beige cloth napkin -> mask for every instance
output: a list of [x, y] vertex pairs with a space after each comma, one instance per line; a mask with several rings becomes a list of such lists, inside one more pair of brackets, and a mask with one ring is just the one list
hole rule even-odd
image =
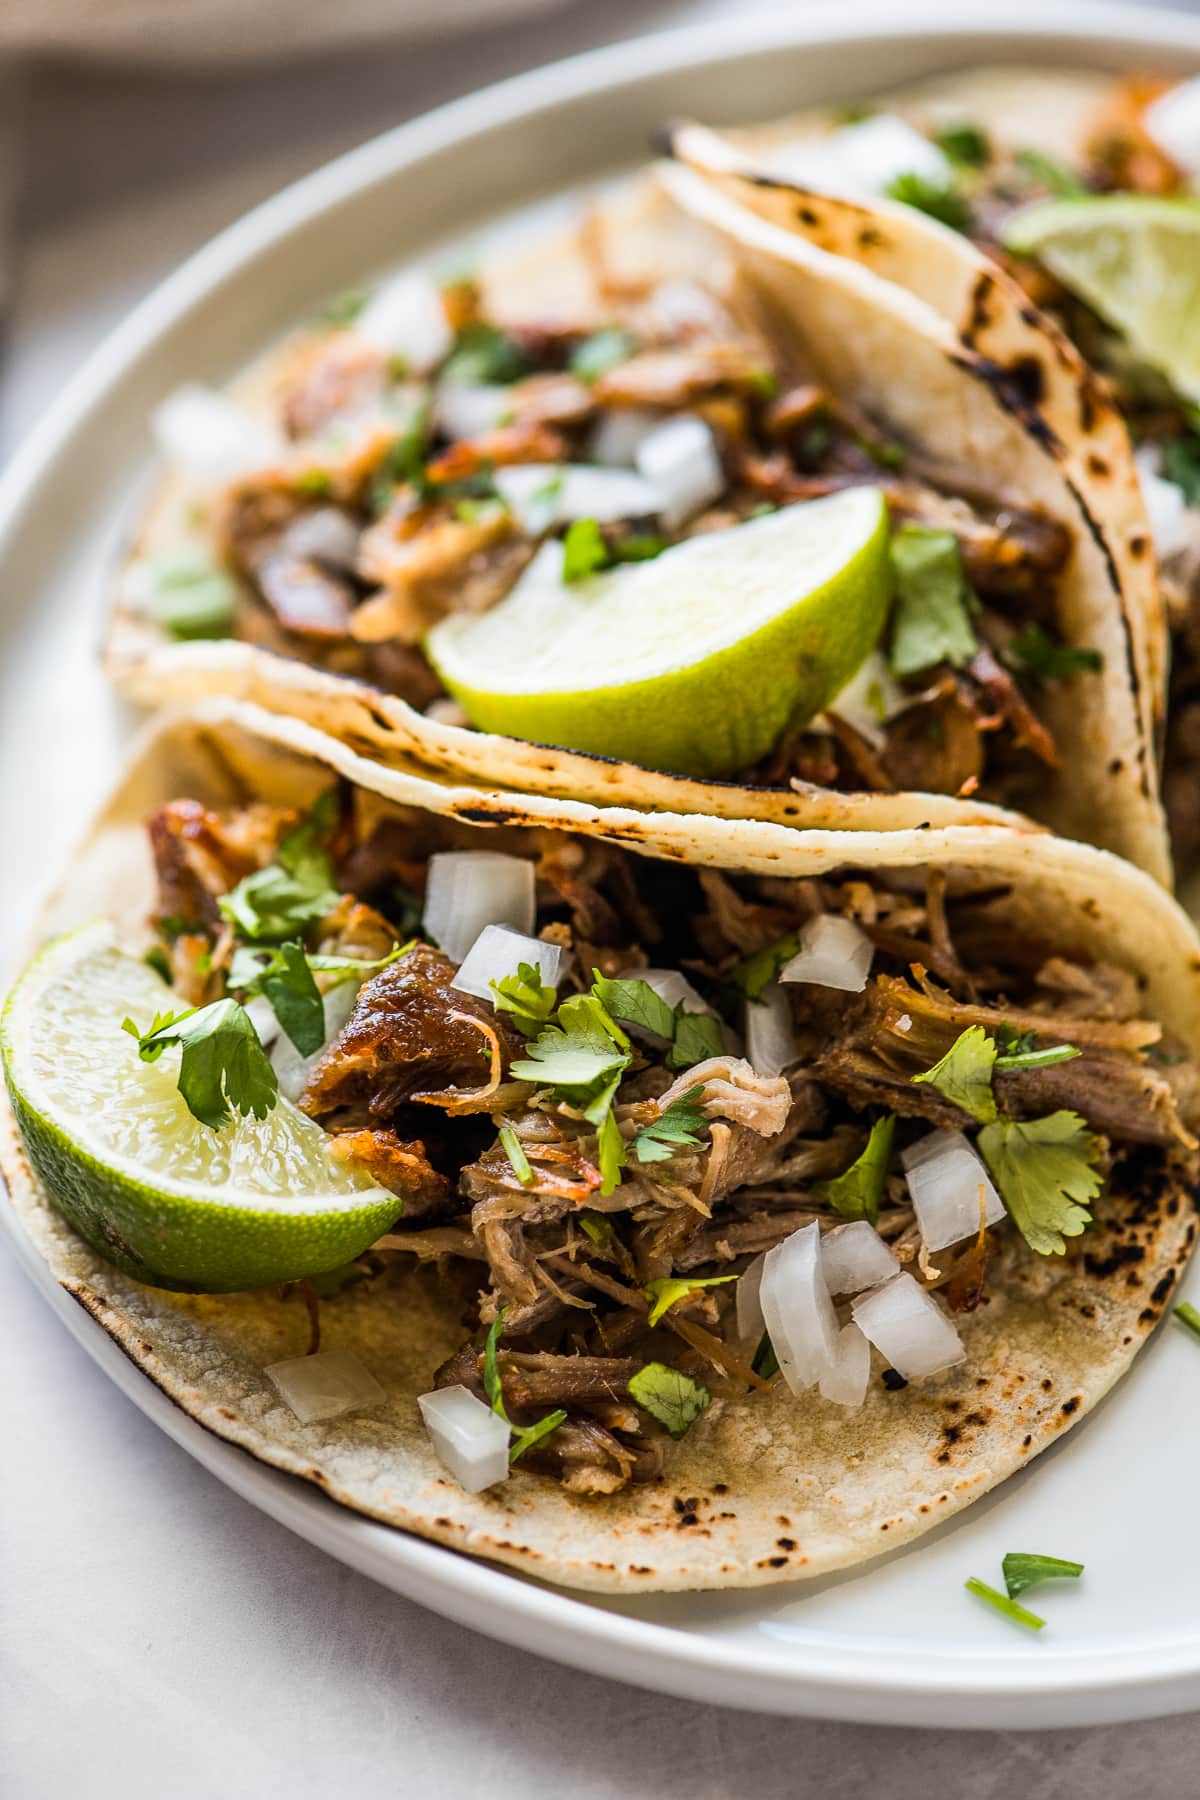
[[492, 26], [563, 8], [570, 0], [0, 0], [0, 55], [51, 53], [145, 65], [199, 66], [252, 61], [277, 61], [306, 52], [329, 51], [406, 38], [429, 40], [477, 26]]

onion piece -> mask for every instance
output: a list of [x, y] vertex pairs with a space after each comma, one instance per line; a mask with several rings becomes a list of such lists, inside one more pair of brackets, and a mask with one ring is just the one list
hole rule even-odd
[[765, 986], [759, 1001], [747, 1000], [744, 1010], [744, 1031], [747, 1057], [756, 1074], [767, 1076], [779, 1075], [795, 1061], [798, 1055], [793, 1014], [790, 999], [775, 979]]
[[603, 412], [593, 432], [589, 453], [596, 464], [607, 467], [633, 468], [640, 445], [662, 423], [661, 416], [645, 409], [630, 407], [614, 407]]
[[807, 922], [799, 934], [799, 951], [779, 971], [779, 980], [784, 983], [803, 982], [848, 992], [862, 992], [866, 985], [874, 955], [874, 946], [854, 922], [839, 915], [820, 914]]
[[244, 1009], [252, 1024], [262, 1046], [269, 1049], [279, 1035], [281, 1027], [274, 1011], [265, 995], [258, 993], [243, 1003]]
[[1200, 174], [1200, 77], [1194, 77], [1174, 85], [1147, 106], [1142, 114], [1141, 124], [1158, 145], [1177, 166], [1189, 174]]
[[488, 925], [479, 935], [463, 960], [451, 984], [452, 988], [491, 1001], [495, 999], [489, 983], [518, 974], [519, 964], [526, 963], [539, 967], [541, 984], [553, 988], [557, 984], [563, 953], [561, 947], [520, 933], [506, 926]]
[[765, 1261], [765, 1252], [756, 1257], [740, 1277], [735, 1288], [736, 1314], [736, 1328], [740, 1340], [758, 1339], [766, 1328], [760, 1293]]
[[630, 978], [643, 980], [674, 1010], [681, 1002], [686, 1013], [714, 1013], [713, 1009], [680, 971], [668, 969], [644, 969], [631, 972]]
[[410, 270], [384, 282], [373, 294], [353, 324], [354, 335], [383, 354], [402, 359], [407, 373], [426, 374], [445, 358], [453, 347], [454, 337], [438, 287], [427, 272]]
[[657, 491], [637, 474], [621, 469], [577, 465], [523, 464], [497, 468], [493, 478], [497, 490], [527, 532], [538, 534], [575, 519], [590, 518], [602, 523], [649, 517], [658, 513], [660, 501]]
[[899, 1374], [909, 1380], [920, 1379], [966, 1359], [956, 1327], [910, 1273], [900, 1273], [890, 1281], [851, 1301], [853, 1320]]
[[284, 531], [280, 540], [280, 547], [291, 555], [316, 561], [336, 570], [351, 570], [356, 560], [360, 531], [353, 519], [339, 508], [330, 506], [300, 514]]
[[283, 1031], [278, 1028], [269, 1053], [269, 1058], [276, 1073], [280, 1092], [287, 1101], [298, 1102], [312, 1072], [323, 1055], [326, 1047], [341, 1031], [350, 1017], [361, 983], [348, 980], [332, 988], [323, 995], [325, 1034], [322, 1047], [307, 1057], [303, 1056]]
[[870, 1375], [871, 1354], [870, 1345], [859, 1326], [852, 1319], [838, 1333], [834, 1361], [829, 1371], [820, 1379], [819, 1388], [823, 1397], [840, 1405], [851, 1407], [861, 1406], [866, 1396]]
[[228, 480], [255, 467], [274, 461], [283, 452], [283, 438], [269, 422], [252, 414], [222, 394], [199, 383], [184, 383], [165, 398], [151, 415], [151, 431], [159, 451], [169, 462], [200, 481], [215, 483]]
[[636, 453], [636, 468], [657, 493], [663, 522], [669, 530], [676, 528], [723, 496], [727, 483], [713, 431], [703, 419], [686, 415], [670, 419], [644, 438]]
[[338, 1350], [280, 1361], [266, 1367], [264, 1371], [291, 1410], [305, 1424], [339, 1417], [349, 1412], [376, 1405], [386, 1398], [383, 1387], [358, 1358], [349, 1352]]
[[792, 1392], [799, 1394], [831, 1374], [836, 1363], [838, 1326], [821, 1265], [820, 1228], [816, 1221], [797, 1230], [766, 1254], [759, 1296], [767, 1331], [785, 1381]]
[[898, 1272], [900, 1267], [898, 1260], [873, 1226], [866, 1220], [854, 1220], [830, 1229], [821, 1238], [821, 1262], [830, 1296], [856, 1294], [889, 1278]]
[[992, 1226], [1007, 1216], [1005, 1208], [980, 1157], [962, 1132], [939, 1130], [926, 1135], [900, 1154], [900, 1160], [926, 1249], [932, 1253], [978, 1234], [981, 1222], [981, 1196], [983, 1222]]
[[427, 1432], [439, 1458], [466, 1492], [477, 1493], [509, 1477], [509, 1427], [503, 1419], [461, 1384], [420, 1395], [418, 1403]]
[[935, 144], [898, 115], [883, 113], [840, 129], [825, 140], [795, 140], [778, 148], [770, 160], [771, 171], [802, 184], [842, 193], [882, 195], [899, 175], [915, 174], [941, 189], [950, 184], [952, 172], [945, 156]]
[[1145, 445], [1134, 454], [1157, 555], [1160, 561], [1165, 561], [1188, 545], [1190, 535], [1187, 522], [1188, 503], [1183, 491], [1177, 484], [1166, 479], [1159, 472], [1159, 451]]
[[435, 405], [435, 420], [441, 431], [450, 439], [469, 439], [486, 434], [504, 423], [512, 415], [513, 403], [511, 389], [500, 385], [472, 384], [444, 381], [439, 385]]
[[833, 711], [852, 726], [877, 750], [883, 749], [885, 742], [884, 726], [917, 702], [918, 696], [908, 694], [895, 679], [882, 652], [875, 648], [867, 656], [856, 673], [830, 704], [825, 713], [819, 714], [809, 723], [807, 729], [829, 733], [832, 729], [827, 720], [827, 711]]
[[535, 880], [533, 863], [529, 859], [495, 851], [438, 852], [429, 859], [423, 921], [438, 946], [458, 965], [488, 924], [502, 924], [530, 936], [535, 922]]

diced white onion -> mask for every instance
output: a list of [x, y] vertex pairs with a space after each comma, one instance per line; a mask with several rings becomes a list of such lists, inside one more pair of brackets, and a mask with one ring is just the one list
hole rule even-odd
[[1161, 149], [1182, 169], [1191, 174], [1200, 173], [1200, 77], [1194, 77], [1172, 87], [1152, 102], [1142, 114], [1142, 124]]
[[376, 290], [356, 320], [353, 329], [358, 337], [385, 355], [401, 358], [408, 372], [426, 374], [448, 355], [455, 340], [438, 287], [425, 271], [410, 271], [388, 280]]
[[323, 997], [325, 1029], [322, 1048], [305, 1058], [278, 1025], [268, 1057], [276, 1073], [280, 1092], [286, 1100], [297, 1102], [325, 1048], [349, 1020], [361, 983], [348, 981], [331, 988]]
[[591, 518], [601, 523], [654, 516], [659, 510], [659, 494], [647, 481], [627, 470], [583, 465], [526, 464], [497, 468], [493, 477], [497, 491], [528, 532], [539, 533], [577, 519]]
[[[884, 726], [915, 702], [895, 680], [882, 651], [875, 649], [870, 652], [856, 673], [830, 704], [830, 708], [851, 725], [876, 749], [882, 749], [885, 741]], [[825, 715], [821, 714], [809, 724], [808, 729], [830, 731]]]
[[865, 1398], [869, 1381], [871, 1356], [870, 1344], [857, 1324], [852, 1319], [838, 1333], [833, 1364], [820, 1380], [819, 1387], [823, 1397], [838, 1404], [850, 1407], [861, 1406]]
[[682, 1003], [684, 1011], [688, 1013], [711, 1013], [715, 1010], [709, 1005], [680, 971], [668, 969], [644, 969], [633, 972], [632, 978], [644, 980], [673, 1010]]
[[439, 852], [429, 860], [423, 921], [438, 946], [458, 965], [487, 925], [502, 924], [530, 936], [535, 920], [534, 866], [531, 860], [496, 851]]
[[338, 1350], [285, 1360], [266, 1367], [264, 1372], [276, 1387], [285, 1402], [304, 1424], [330, 1419], [377, 1404], [386, 1398], [383, 1387], [357, 1357], [348, 1352]]
[[281, 548], [292, 555], [317, 561], [337, 570], [352, 570], [356, 559], [360, 532], [359, 528], [348, 514], [335, 507], [323, 507], [300, 514], [282, 534]]
[[284, 448], [281, 436], [267, 420], [257, 417], [214, 389], [188, 382], [175, 390], [153, 411], [150, 430], [163, 457], [187, 474], [202, 482], [219, 483], [276, 459]]
[[991, 1226], [1006, 1217], [1004, 1206], [981, 1159], [962, 1133], [939, 1130], [924, 1136], [900, 1155], [920, 1231], [927, 1249], [932, 1253], [979, 1233], [982, 1201], [984, 1221]]
[[705, 420], [692, 416], [678, 416], [660, 425], [641, 442], [636, 454], [636, 468], [659, 496], [659, 509], [667, 529], [675, 529], [721, 497], [727, 484], [714, 435]]
[[469, 439], [486, 434], [501, 425], [512, 413], [513, 404], [511, 389], [498, 385], [469, 384], [444, 381], [439, 386], [435, 406], [436, 423], [442, 432], [451, 439]]
[[1145, 446], [1137, 451], [1135, 457], [1157, 555], [1164, 562], [1187, 545], [1190, 535], [1187, 519], [1188, 504], [1182, 489], [1159, 474], [1159, 454], [1156, 448]]
[[685, 279], [667, 280], [654, 287], [639, 316], [644, 326], [649, 325], [655, 334], [673, 340], [691, 333], [702, 333], [711, 337], [727, 336], [733, 324], [730, 314], [711, 292], [696, 282]]
[[606, 467], [633, 468], [640, 445], [662, 422], [661, 415], [645, 409], [626, 407], [605, 409], [596, 425], [591, 439], [590, 452], [595, 463]]
[[799, 934], [799, 951], [780, 969], [779, 980], [783, 983], [807, 983], [849, 992], [860, 992], [865, 989], [875, 950], [869, 939], [853, 921], [836, 914], [820, 914], [807, 922]]
[[899, 1374], [909, 1380], [920, 1379], [964, 1360], [965, 1354], [955, 1326], [913, 1276], [903, 1272], [884, 1285], [856, 1298], [852, 1303], [853, 1320]]
[[509, 1472], [509, 1428], [501, 1418], [464, 1386], [457, 1385], [422, 1395], [418, 1400], [425, 1426], [437, 1455], [466, 1492], [475, 1493], [507, 1479]]
[[758, 1339], [766, 1328], [760, 1293], [765, 1261], [765, 1253], [755, 1258], [739, 1279], [735, 1290], [736, 1312], [736, 1328], [740, 1340]]
[[882, 195], [900, 175], [915, 174], [941, 188], [951, 180], [951, 168], [940, 148], [898, 115], [879, 114], [839, 130], [823, 141], [801, 140], [780, 146], [771, 157], [771, 172], [804, 185], [841, 193]]
[[261, 1044], [265, 1048], [269, 1048], [278, 1036], [281, 1028], [274, 1011], [265, 995], [259, 994], [252, 997], [244, 1003], [244, 1010], [251, 1021]]
[[853, 1220], [826, 1232], [821, 1238], [821, 1261], [830, 1296], [856, 1294], [889, 1278], [898, 1272], [900, 1266], [894, 1254], [872, 1225], [867, 1220]]
[[505, 926], [487, 925], [480, 934], [459, 967], [451, 986], [456, 989], [491, 1001], [494, 997], [489, 983], [517, 974], [521, 963], [538, 966], [542, 984], [549, 987], [557, 984], [563, 954], [560, 947], [515, 931]]
[[744, 1011], [744, 1029], [747, 1057], [757, 1074], [767, 1076], [779, 1075], [797, 1059], [794, 1020], [790, 999], [777, 981], [772, 980], [766, 985], [759, 1001], [747, 1000]]
[[785, 1381], [792, 1393], [804, 1392], [831, 1373], [836, 1361], [838, 1326], [821, 1265], [819, 1224], [802, 1227], [766, 1254], [759, 1295], [767, 1331]]

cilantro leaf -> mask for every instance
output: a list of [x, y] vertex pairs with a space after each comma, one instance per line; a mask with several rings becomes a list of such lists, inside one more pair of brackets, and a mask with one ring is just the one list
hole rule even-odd
[[649, 983], [638, 978], [606, 978], [593, 969], [593, 993], [611, 1015], [629, 1025], [640, 1028], [669, 1041], [673, 1039], [675, 1027], [674, 1011]]
[[160, 551], [143, 566], [148, 577], [149, 607], [158, 623], [173, 637], [183, 640], [228, 636], [232, 630], [237, 589], [234, 582], [208, 550], [197, 544], [186, 544], [177, 549]]
[[498, 1366], [497, 1348], [507, 1308], [501, 1307], [487, 1335], [484, 1351], [483, 1382], [491, 1410], [499, 1416], [509, 1428], [511, 1436], [509, 1455], [510, 1466], [535, 1443], [547, 1436], [564, 1422], [567, 1413], [559, 1408], [527, 1427], [515, 1425], [509, 1418], [504, 1402], [502, 1384]]
[[1016, 1623], [1034, 1631], [1039, 1631], [1045, 1627], [1045, 1620], [1009, 1597], [973, 1576], [964, 1583], [967, 1590]]
[[971, 660], [978, 646], [970, 615], [979, 605], [966, 580], [960, 549], [953, 533], [905, 523], [892, 537], [891, 560], [897, 588], [892, 623], [890, 659], [893, 672], [901, 677], [922, 672], [944, 661], [958, 668]]
[[[588, 996], [576, 996], [559, 1006], [556, 1024], [546, 1026], [528, 1046], [529, 1056], [511, 1064], [513, 1077], [573, 1093], [577, 1105], [598, 1084], [607, 1083], [615, 1073], [619, 1075], [630, 1062], [627, 1037], [613, 1037], [597, 1014], [607, 1017], [602, 1006]], [[596, 1008], [596, 1015], [583, 1010], [590, 1004]]]
[[614, 1192], [620, 1182], [620, 1172], [627, 1162], [627, 1148], [612, 1110], [612, 1104], [618, 1084], [615, 1080], [598, 1101], [593, 1103], [593, 1109], [602, 1108], [593, 1122], [597, 1122], [597, 1155], [601, 1178], [600, 1195], [606, 1196]]
[[1003, 1557], [1002, 1566], [1007, 1592], [1010, 1599], [1014, 1599], [1028, 1588], [1047, 1580], [1079, 1577], [1085, 1568], [1082, 1563], [1031, 1553], [1008, 1553]]
[[137, 1040], [140, 1059], [154, 1063], [169, 1045], [183, 1045], [177, 1088], [192, 1114], [215, 1131], [229, 1121], [232, 1107], [244, 1115], [266, 1118], [276, 1102], [278, 1087], [276, 1076], [247, 1013], [236, 1001], [227, 998], [202, 1008], [156, 1017], [149, 1030], [143, 1034], [130, 1018], [122, 1026]]
[[682, 1000], [675, 1009], [673, 1042], [665, 1058], [666, 1066], [672, 1071], [681, 1072], [720, 1054], [723, 1047], [720, 1020], [711, 1013], [687, 1011]]
[[597, 521], [593, 518], [579, 518], [570, 523], [563, 539], [562, 581], [569, 584], [582, 580], [607, 567], [611, 561], [609, 550]]
[[841, 1175], [818, 1185], [817, 1190], [846, 1219], [866, 1219], [872, 1225], [877, 1224], [884, 1184], [891, 1156], [895, 1126], [895, 1115], [888, 1113], [873, 1123], [865, 1147], [853, 1163]]
[[332, 861], [319, 840], [333, 828], [336, 793], [330, 788], [305, 819], [279, 843], [275, 862], [250, 874], [219, 900], [220, 909], [242, 937], [253, 941], [280, 941], [292, 937], [328, 913], [340, 898], [333, 881]]
[[661, 1278], [648, 1282], [643, 1290], [651, 1305], [648, 1322], [650, 1326], [656, 1325], [666, 1313], [680, 1300], [689, 1294], [711, 1286], [722, 1284], [739, 1279], [736, 1273], [719, 1277], [707, 1278]]
[[779, 971], [799, 951], [799, 934], [792, 932], [739, 960], [730, 973], [730, 978], [748, 1000], [759, 1002], [766, 987]]
[[1189, 505], [1200, 504], [1200, 435], [1189, 433], [1169, 441], [1164, 450], [1164, 473], [1167, 478], [1181, 488]]
[[959, 167], [980, 168], [986, 166], [991, 157], [991, 145], [987, 133], [980, 127], [967, 123], [943, 126], [936, 134], [935, 142], [949, 162]]
[[531, 1447], [554, 1431], [565, 1422], [567, 1415], [564, 1409], [555, 1409], [529, 1426], [512, 1426], [513, 1440], [509, 1453], [510, 1465], [514, 1463]]
[[1078, 1057], [1082, 1052], [1075, 1046], [1063, 1044], [1039, 1049], [1026, 1046], [996, 1057], [994, 1068], [1000, 1071], [1053, 1066]]
[[579, 1215], [578, 1222], [584, 1232], [598, 1248], [605, 1248], [611, 1243], [614, 1231], [612, 1223], [605, 1215], [589, 1211]]
[[1015, 153], [1014, 162], [1025, 176], [1043, 186], [1054, 196], [1062, 198], [1078, 198], [1086, 195], [1089, 191], [1085, 183], [1061, 162], [1036, 149], [1020, 149]]
[[473, 322], [458, 332], [454, 348], [441, 370], [444, 379], [467, 385], [510, 385], [531, 372], [531, 363], [516, 340], [494, 325], [484, 322]]
[[242, 946], [235, 954], [229, 971], [229, 986], [249, 994], [262, 993], [266, 997], [281, 1027], [301, 1055], [310, 1056], [322, 1047], [325, 1039], [324, 1005], [302, 945], [297, 939], [271, 950], [267, 962], [262, 962], [254, 950]]
[[1098, 651], [1087, 647], [1058, 644], [1036, 621], [1031, 621], [1010, 640], [1008, 649], [1030, 672], [1042, 678], [1055, 679], [1082, 673], [1099, 673], [1103, 667], [1103, 655]]
[[626, 1388], [636, 1404], [663, 1426], [673, 1438], [680, 1439], [711, 1402], [711, 1393], [705, 1385], [682, 1372], [657, 1362], [650, 1362], [629, 1379]]
[[160, 945], [154, 945], [143, 954], [142, 961], [156, 973], [168, 987], [173, 985], [173, 975], [170, 963], [165, 951]]
[[979, 1025], [973, 1025], [964, 1030], [943, 1057], [928, 1070], [911, 1078], [914, 1084], [929, 1083], [955, 1105], [983, 1123], [996, 1120], [999, 1116], [992, 1088], [992, 1074], [997, 1055], [995, 1043]]
[[1001, 1119], [985, 1125], [978, 1138], [979, 1149], [1010, 1215], [1034, 1252], [1043, 1255], [1064, 1253], [1064, 1238], [1080, 1235], [1092, 1217], [1087, 1207], [1100, 1191], [1102, 1179], [1092, 1166], [1100, 1156], [1100, 1145], [1076, 1112], [1063, 1110], [1027, 1122]]
[[607, 327], [598, 330], [578, 344], [572, 352], [569, 361], [570, 371], [580, 380], [589, 384], [597, 380], [611, 369], [630, 357], [636, 348], [633, 338], [620, 327]]
[[957, 231], [966, 232], [971, 225], [971, 210], [965, 198], [953, 185], [930, 179], [915, 172], [904, 172], [894, 177], [887, 185], [885, 191], [888, 196], [928, 215]]
[[505, 976], [490, 982], [495, 1010], [510, 1013], [517, 1029], [526, 1037], [536, 1037], [548, 1023], [555, 1009], [557, 998], [556, 988], [542, 985], [540, 965], [521, 962], [516, 976]]
[[703, 1108], [697, 1103], [703, 1093], [703, 1087], [695, 1086], [673, 1102], [655, 1120], [638, 1130], [633, 1141], [633, 1153], [641, 1164], [668, 1160], [676, 1148], [698, 1146], [703, 1140], [697, 1135], [708, 1124]]
[[767, 1381], [779, 1372], [779, 1364], [768, 1332], [764, 1330], [755, 1351], [751, 1364], [753, 1371]]
[[533, 1173], [527, 1156], [515, 1131], [511, 1126], [505, 1125], [499, 1130], [499, 1139], [509, 1163], [521, 1186], [528, 1187], [533, 1184]]

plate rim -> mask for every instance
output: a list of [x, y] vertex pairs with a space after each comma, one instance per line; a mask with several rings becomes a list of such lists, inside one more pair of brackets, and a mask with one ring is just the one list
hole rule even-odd
[[[907, 1665], [884, 1664], [886, 1675], [863, 1668], [860, 1650], [842, 1645], [764, 1642], [762, 1652], [629, 1615], [355, 1515], [293, 1477], [268, 1468], [188, 1417], [139, 1369], [57, 1281], [7, 1204], [0, 1211], [26, 1274], [104, 1373], [163, 1431], [227, 1486], [292, 1531], [356, 1569], [472, 1628], [580, 1669], [672, 1694], [762, 1711], [883, 1723], [1040, 1727], [1140, 1717], [1186, 1709], [1200, 1702], [1200, 1635], [1148, 1649], [948, 1658], [942, 1670], [927, 1650]], [[773, 49], [886, 40], [960, 46], [1006, 34], [1013, 42], [1013, 58], [1102, 41], [1107, 49], [1200, 56], [1200, 19], [1174, 12], [1095, 0], [1052, 22], [1039, 15], [1037, 0], [982, 0], [968, 23], [949, 23], [936, 0], [919, 0], [902, 22], [876, 0], [826, 26], [810, 14], [764, 14], [684, 25], [584, 52], [483, 88], [365, 141], [261, 202], [199, 248], [147, 295], [90, 355], [0, 473], [0, 548], [39, 501], [42, 487], [74, 436], [163, 336], [270, 248], [311, 228], [357, 194], [488, 130], [555, 110], [599, 91], [614, 93], [671, 73], [704, 69], [728, 56], [767, 55]], [[972, 1702], [968, 1718], [954, 1704]]]

